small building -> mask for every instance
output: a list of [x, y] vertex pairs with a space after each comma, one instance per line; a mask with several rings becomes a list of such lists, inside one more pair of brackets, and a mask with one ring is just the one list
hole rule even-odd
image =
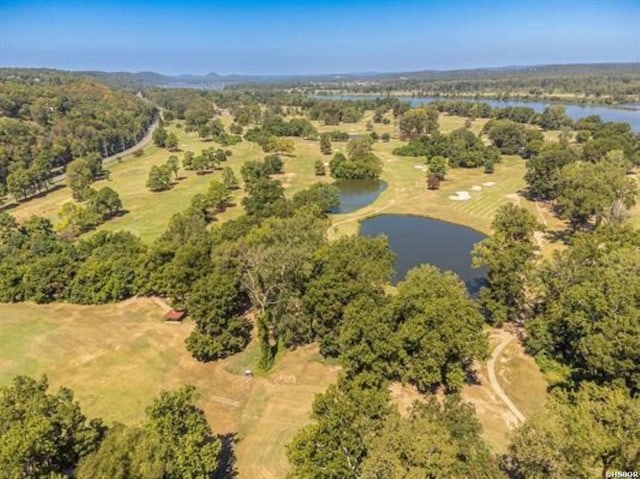
[[186, 311], [182, 310], [175, 310], [171, 309], [165, 314], [163, 319], [166, 321], [171, 322], [181, 322], [184, 318], [186, 315]]

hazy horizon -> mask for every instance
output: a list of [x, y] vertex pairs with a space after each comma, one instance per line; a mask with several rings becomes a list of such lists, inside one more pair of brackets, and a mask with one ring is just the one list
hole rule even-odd
[[121, 0], [99, 5], [88, 5], [78, 1], [18, 1], [0, 3], [0, 66], [136, 72], [150, 71], [168, 75], [217, 73], [223, 75], [306, 75], [488, 68], [558, 64], [606, 63], [632, 63], [640, 61], [640, 35], [636, 32], [640, 21], [640, 2], [615, 0], [609, 2], [543, 1], [534, 6], [517, 4], [503, 0], [491, 2], [460, 0], [452, 1], [354, 1], [328, 0], [321, 5], [291, 0], [268, 1], [262, 0], [229, 3], [189, 0], [182, 3], [144, 0], [132, 6]]

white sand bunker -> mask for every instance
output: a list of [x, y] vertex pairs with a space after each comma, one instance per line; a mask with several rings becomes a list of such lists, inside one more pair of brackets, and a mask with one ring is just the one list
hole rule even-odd
[[415, 168], [419, 170], [424, 171], [426, 172], [428, 169], [429, 168], [425, 165], [416, 164], [418, 165], [414, 165], [414, 169]]
[[470, 189], [473, 191], [478, 191], [482, 190], [482, 187], [478, 185], [473, 185]]
[[471, 195], [466, 191], [457, 191], [455, 195], [451, 195], [450, 194], [449, 199], [456, 201], [465, 201], [470, 199]]
[[491, 187], [495, 185], [495, 182], [486, 182], [481, 184], [486, 187]]

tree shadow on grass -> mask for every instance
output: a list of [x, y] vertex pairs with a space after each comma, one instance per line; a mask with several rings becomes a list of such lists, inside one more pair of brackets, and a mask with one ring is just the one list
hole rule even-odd
[[218, 436], [222, 443], [222, 447], [220, 455], [220, 465], [212, 479], [229, 479], [238, 477], [237, 463], [234, 446], [237, 441], [237, 433], [226, 433]]

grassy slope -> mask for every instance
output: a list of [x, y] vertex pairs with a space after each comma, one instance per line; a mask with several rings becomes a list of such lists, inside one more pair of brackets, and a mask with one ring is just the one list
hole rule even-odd
[[194, 384], [200, 393], [199, 404], [206, 412], [210, 423], [217, 433], [238, 433], [236, 452], [242, 477], [280, 478], [284, 476], [287, 468], [284, 445], [289, 442], [297, 430], [309, 421], [308, 411], [314, 396], [336, 380], [337, 369], [317, 362], [317, 348], [310, 346], [284, 355], [267, 376], [248, 379], [241, 374], [245, 367], [255, 367], [256, 347], [251, 346], [246, 351], [226, 360], [205, 364], [194, 361], [184, 347], [184, 341], [193, 324], [167, 324], [161, 320], [164, 309], [151, 299], [136, 299], [112, 305], [82, 307], [74, 305], [58, 304], [43, 306], [31, 304], [0, 304], [0, 385], [4, 385], [16, 374], [47, 375], [53, 388], [63, 385], [73, 389], [85, 412], [89, 417], [98, 416], [109, 422], [134, 423], [143, 419], [145, 406], [162, 390], [176, 388], [184, 384]]

